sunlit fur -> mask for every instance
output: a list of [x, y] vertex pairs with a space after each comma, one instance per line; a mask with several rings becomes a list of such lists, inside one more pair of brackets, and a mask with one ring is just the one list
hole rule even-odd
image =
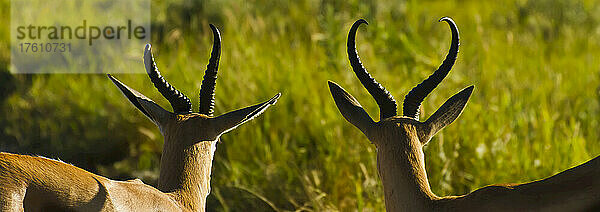
[[144, 49], [144, 63], [148, 74], [156, 88], [171, 104], [175, 111], [169, 112], [147, 97], [124, 84], [109, 74], [108, 77], [132, 104], [153, 122], [159, 129], [164, 138], [164, 143], [160, 167], [160, 172], [157, 189], [144, 184], [140, 180], [124, 181], [114, 181], [88, 172], [63, 162], [37, 157], [0, 153], [0, 211], [86, 211], [205, 211], [206, 199], [210, 192], [210, 178], [213, 159], [219, 137], [258, 116], [277, 101], [281, 94], [277, 94], [268, 101], [213, 117], [215, 83], [220, 52], [220, 34], [217, 28], [211, 24], [214, 38], [213, 48], [200, 93], [200, 113], [193, 113], [189, 98], [169, 84], [157, 69], [149, 43]]
[[[161, 161], [160, 175], [157, 188], [144, 184], [140, 180], [120, 181], [115, 181], [91, 173], [66, 163], [41, 157], [37, 157], [4, 153], [0, 153], [0, 211], [53, 211], [57, 210], [80, 211], [204, 211], [207, 197], [210, 192], [210, 177], [213, 159], [219, 137], [222, 133], [243, 124], [245, 119], [253, 118], [261, 113], [248, 116], [253, 110], [238, 110], [227, 114], [240, 119], [239, 123], [223, 128], [223, 123], [228, 121], [196, 113], [181, 115], [169, 114], [158, 124], [165, 139]], [[264, 105], [259, 110], [264, 111], [268, 104], [274, 104], [274, 99], [258, 105]], [[149, 113], [162, 113], [154, 110]]]
[[4, 153], [0, 153], [0, 206], [3, 211], [19, 211], [23, 209], [35, 211], [62, 210], [91, 211], [204, 211], [205, 202], [210, 190], [210, 177], [212, 161], [217, 141], [216, 137], [217, 133], [210, 126], [210, 117], [196, 113], [174, 116], [163, 124], [161, 129], [165, 137], [158, 189], [144, 184], [139, 180], [127, 181], [114, 181], [91, 173], [71, 165], [59, 161], [43, 158]]
[[[157, 125], [165, 139], [161, 158], [160, 173], [157, 189], [144, 184], [140, 180], [126, 181], [114, 181], [88, 172], [68, 164], [46, 158], [0, 153], [0, 211], [81, 211], [205, 211], [206, 199], [210, 192], [210, 178], [213, 159], [219, 137], [263, 113], [267, 108], [276, 103], [281, 94], [276, 95], [268, 101], [214, 117], [196, 113], [175, 114], [166, 110], [140, 93], [130, 88], [109, 74], [109, 78], [119, 88], [130, 102], [153, 122]], [[146, 56], [151, 58], [149, 44], [146, 48]]]
[[392, 117], [377, 123], [368, 130], [367, 137], [377, 146], [377, 161], [379, 173], [384, 189], [386, 211], [393, 211], [588, 211], [599, 208], [600, 204], [600, 157], [545, 179], [537, 181], [521, 184], [494, 185], [481, 188], [463, 196], [438, 197], [431, 191], [425, 168], [425, 159], [422, 147], [428, 142], [420, 139], [426, 136], [419, 136], [424, 126], [421, 122], [405, 117]]
[[6, 153], [0, 153], [0, 211], [125, 211], [178, 211], [182, 207], [174, 200], [160, 191], [137, 180], [123, 181], [114, 181], [91, 173], [71, 165], [58, 161], [44, 158]]
[[217, 137], [218, 133], [210, 127], [210, 118], [204, 115], [194, 113], [185, 115], [178, 115], [173, 119], [165, 124], [162, 129], [165, 136], [165, 142], [161, 159], [160, 177], [157, 188], [162, 191], [168, 193], [176, 200], [185, 207], [193, 211], [199, 211], [204, 210], [206, 199], [210, 191], [210, 177], [213, 157], [216, 149]]
[[426, 172], [423, 148], [435, 134], [458, 118], [465, 107], [475, 86], [468, 86], [450, 98], [441, 106], [424, 122], [419, 121], [419, 108], [424, 98], [432, 92], [448, 73], [455, 61], [459, 46], [458, 29], [451, 18], [443, 17], [439, 21], [446, 21], [450, 26], [453, 33], [450, 51], [439, 69], [410, 91], [404, 102], [404, 116], [388, 116], [396, 113], [395, 100], [384, 87], [375, 81], [362, 65], [357, 55], [354, 42], [356, 30], [361, 23], [367, 23], [361, 18], [353, 24], [348, 37], [348, 54], [351, 65], [360, 81], [375, 99], [380, 108], [381, 121], [375, 122], [367, 113], [357, 100], [340, 86], [332, 81], [327, 82], [336, 105], [344, 118], [363, 132], [372, 143], [376, 145], [378, 171], [384, 187], [385, 206], [387, 211], [577, 211], [600, 210], [600, 156], [592, 160], [543, 180], [522, 184], [488, 186], [462, 196], [438, 197], [431, 191]]

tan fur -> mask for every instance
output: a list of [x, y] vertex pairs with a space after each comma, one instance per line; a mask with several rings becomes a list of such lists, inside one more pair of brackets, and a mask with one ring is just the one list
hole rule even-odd
[[160, 124], [161, 131], [165, 138], [161, 163], [160, 175], [157, 189], [143, 183], [139, 180], [121, 181], [114, 181], [91, 173], [71, 165], [51, 159], [5, 153], [0, 153], [0, 211], [39, 211], [58, 210], [81, 211], [205, 211], [206, 198], [210, 192], [210, 180], [211, 168], [219, 132], [215, 132], [212, 128], [214, 124], [212, 117], [200, 114], [192, 114], [172, 116]]
[[387, 211], [584, 211], [597, 210], [600, 205], [600, 156], [585, 163], [545, 179], [523, 184], [499, 185], [488, 186], [462, 196], [438, 197], [431, 191], [425, 169], [425, 160], [422, 148], [427, 141], [420, 140], [420, 130], [427, 130], [421, 122], [405, 117], [393, 117], [377, 123], [368, 131], [367, 136], [377, 147], [378, 170], [384, 187], [385, 201]]
[[210, 103], [199, 109], [202, 114], [192, 112], [190, 100], [180, 93], [164, 80], [156, 68], [149, 43], [145, 48], [144, 61], [147, 72], [157, 88], [169, 101], [176, 113], [169, 112], [142, 94], [130, 88], [109, 74], [108, 77], [132, 104], [157, 125], [165, 140], [161, 160], [161, 166], [157, 189], [145, 184], [139, 180], [115, 181], [93, 174], [71, 165], [50, 159], [4, 153], [0, 153], [0, 211], [173, 211], [205, 211], [206, 199], [210, 192], [210, 178], [214, 154], [219, 137], [263, 113], [269, 107], [276, 103], [281, 94], [279, 93], [265, 102], [213, 117], [212, 112], [213, 106], [214, 84], [220, 53], [220, 36], [216, 27], [210, 25], [215, 37], [209, 65], [206, 73], [211, 72], [208, 78], [213, 78], [209, 87], [201, 86], [201, 100]]
[[206, 199], [210, 191], [210, 177], [214, 152], [216, 149], [217, 140], [200, 141], [196, 139], [212, 137], [204, 133], [212, 131], [204, 126], [210, 126], [207, 122], [209, 117], [199, 114], [191, 114], [186, 116], [178, 115], [176, 119], [164, 127], [165, 133], [165, 144], [163, 148], [163, 156], [161, 159], [161, 168], [159, 180], [157, 188], [164, 192], [170, 193], [180, 204], [193, 211], [204, 211]]
[[125, 211], [182, 211], [181, 207], [173, 199], [154, 188], [137, 181], [114, 181], [91, 173], [71, 165], [58, 161], [44, 158], [6, 153], [0, 153], [0, 211]]

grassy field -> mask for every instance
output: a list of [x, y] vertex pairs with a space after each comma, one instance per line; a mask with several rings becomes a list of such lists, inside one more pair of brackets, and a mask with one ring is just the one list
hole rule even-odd
[[[329, 93], [326, 80], [334, 80], [358, 98], [372, 117], [378, 117], [378, 107], [350, 70], [345, 47], [347, 33], [352, 23], [360, 17], [370, 22], [359, 29], [357, 41], [359, 54], [368, 70], [400, 101], [409, 90], [436, 69], [449, 49], [450, 33], [446, 24], [436, 22], [442, 16], [453, 17], [462, 35], [459, 57], [447, 79], [425, 100], [422, 118], [427, 117], [449, 97], [468, 85], [476, 85], [473, 95], [461, 118], [434, 137], [425, 150], [427, 169], [432, 189], [438, 195], [459, 195], [488, 184], [528, 181], [548, 176], [600, 155], [600, 5], [597, 1], [527, 0], [486, 2], [474, 1], [321, 1], [317, 0], [283, 1], [197, 1], [179, 0], [167, 3], [155, 0], [152, 5], [153, 29], [152, 42], [158, 66], [169, 81], [191, 98], [195, 108], [202, 75], [208, 60], [212, 39], [208, 26], [211, 22], [221, 29], [223, 45], [216, 95], [216, 115], [264, 100], [279, 92], [283, 95], [278, 103], [259, 118], [223, 136], [215, 157], [209, 206], [210, 211], [273, 210], [328, 211], [383, 211], [383, 190], [377, 175], [375, 149], [360, 132], [341, 117]], [[162, 137], [157, 128], [130, 104], [104, 75], [8, 75], [10, 29], [7, 23], [0, 28], [0, 150], [41, 155], [60, 159], [117, 180], [138, 177], [151, 184], [157, 179]], [[155, 90], [146, 76], [141, 74], [120, 74], [119, 79], [166, 107], [168, 103]], [[10, 2], [2, 0], [0, 21], [9, 23]]]

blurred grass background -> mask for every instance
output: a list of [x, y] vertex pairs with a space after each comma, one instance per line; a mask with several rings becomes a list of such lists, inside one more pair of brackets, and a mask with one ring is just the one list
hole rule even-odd
[[[195, 108], [202, 75], [208, 60], [212, 39], [207, 23], [213, 23], [222, 31], [223, 45], [216, 95], [216, 115], [264, 100], [281, 91], [283, 95], [278, 103], [259, 118], [223, 136], [215, 157], [208, 211], [288, 210], [309, 211], [383, 211], [383, 194], [376, 168], [375, 149], [360, 132], [342, 118], [330, 97], [325, 80], [334, 80], [358, 98], [372, 117], [378, 117], [376, 104], [351, 72], [345, 51], [346, 36], [351, 25], [357, 18], [365, 18], [370, 24], [359, 29], [357, 42], [359, 54], [368, 70], [401, 101], [410, 88], [429, 75], [441, 62], [449, 48], [450, 34], [447, 24], [436, 22], [443, 15], [455, 19], [461, 33], [461, 46], [458, 60], [448, 78], [424, 102], [424, 117], [432, 114], [449, 96], [474, 83], [476, 89], [466, 109], [458, 120], [435, 137], [425, 149], [427, 169], [433, 191], [439, 195], [459, 195], [488, 184], [528, 181], [548, 176], [586, 161], [600, 154], [599, 126], [600, 110], [600, 2], [590, 0], [444, 1], [341, 1], [319, 0], [277, 1], [239, 0], [209, 1], [176, 0], [168, 2], [152, 0], [152, 42], [158, 66], [168, 80], [191, 98]], [[9, 71], [10, 1], [1, 0], [0, 57], [0, 150], [58, 158], [99, 174], [116, 179], [142, 178], [146, 183], [155, 184], [163, 141], [158, 129], [130, 104], [104, 75], [11, 75]], [[120, 74], [118, 78], [165, 107], [169, 107], [144, 74]], [[140, 70], [142, 54], [140, 46]]]

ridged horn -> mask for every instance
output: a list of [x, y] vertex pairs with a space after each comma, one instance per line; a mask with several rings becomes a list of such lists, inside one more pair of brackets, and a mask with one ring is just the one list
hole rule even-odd
[[420, 106], [426, 96], [434, 90], [439, 84], [447, 75], [456, 61], [457, 55], [459, 48], [459, 33], [456, 25], [452, 19], [448, 17], [444, 17], [439, 20], [439, 22], [444, 21], [448, 23], [452, 33], [452, 37], [451, 44], [448, 54], [443, 62], [435, 72], [426, 79], [412, 89], [410, 91], [405, 97], [403, 104], [403, 115], [409, 117], [419, 120]]
[[352, 26], [349, 32], [348, 36], [347, 47], [347, 51], [350, 62], [354, 72], [361, 83], [375, 100], [379, 106], [380, 110], [380, 119], [382, 120], [389, 117], [396, 116], [397, 114], [397, 107], [396, 102], [392, 95], [380, 84], [369, 74], [362, 64], [357, 52], [355, 42], [356, 32], [359, 26], [364, 23], [368, 25], [367, 21], [363, 19], [358, 19]]
[[152, 82], [157, 89], [170, 103], [173, 109], [175, 114], [187, 114], [192, 112], [191, 107], [191, 102], [189, 98], [168, 83], [161, 75], [157, 68], [152, 55], [151, 50], [151, 45], [147, 44], [145, 48], [144, 57], [144, 62], [146, 71]]
[[215, 102], [214, 98], [214, 94], [216, 83], [219, 62], [220, 58], [221, 50], [221, 39], [219, 30], [213, 25], [209, 24], [210, 27], [213, 33], [213, 45], [210, 59], [205, 72], [202, 83], [199, 95], [199, 113], [211, 116], [213, 115]]

